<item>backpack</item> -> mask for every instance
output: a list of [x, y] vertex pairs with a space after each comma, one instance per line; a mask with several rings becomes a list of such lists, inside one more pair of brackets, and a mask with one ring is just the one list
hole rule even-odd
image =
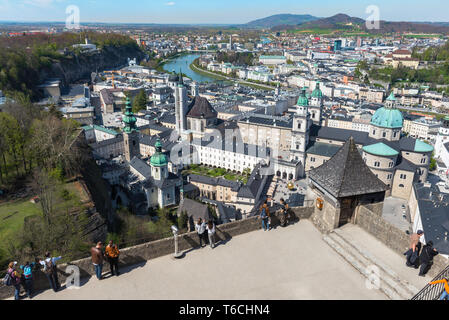
[[263, 206], [261, 213], [261, 218], [266, 218], [267, 216], [266, 208], [264, 207]]
[[8, 286], [12, 286], [13, 285], [15, 281], [13, 280], [15, 280], [10, 272], [8, 272], [5, 276], [2, 281], [4, 285]]
[[44, 274], [51, 275], [53, 273], [54, 265], [52, 260], [51, 257], [49, 261], [45, 261], [45, 267], [46, 267], [44, 271], [46, 273]]
[[23, 274], [26, 280], [27, 279], [31, 279], [32, 277], [32, 270], [31, 266], [27, 265], [22, 269], [24, 270]]

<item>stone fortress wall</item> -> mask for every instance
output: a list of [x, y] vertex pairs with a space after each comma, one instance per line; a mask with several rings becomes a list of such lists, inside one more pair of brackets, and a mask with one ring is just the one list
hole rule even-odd
[[[123, 249], [120, 250], [120, 267], [137, 265], [162, 256], [173, 254], [175, 250], [173, 237], [163, 239]], [[262, 227], [260, 221], [257, 216], [246, 219], [237, 221], [226, 224], [220, 225], [216, 227], [216, 241], [227, 241], [236, 236], [258, 230]], [[58, 265], [58, 277], [61, 284], [65, 283], [66, 278], [71, 274], [66, 274], [66, 270], [69, 265], [77, 266], [80, 269], [81, 279], [95, 276], [95, 272], [90, 257], [64, 264]], [[180, 252], [189, 250], [199, 246], [198, 236], [196, 232], [192, 232], [179, 235], [178, 240]], [[34, 291], [50, 289], [49, 284], [43, 272], [39, 271], [34, 273]], [[302, 207], [293, 209], [298, 220], [309, 219], [313, 211], [313, 207]], [[2, 284], [0, 286], [0, 300], [14, 296], [14, 287], [7, 287]], [[273, 227], [281, 223], [275, 216], [272, 220]], [[109, 272], [109, 264], [105, 262], [103, 272]]]
[[[383, 203], [359, 206], [356, 210], [355, 219], [356, 224], [396, 252], [401, 255], [406, 251], [409, 245], [409, 236], [402, 231], [393, 226], [382, 218], [382, 211]], [[123, 249], [121, 249], [120, 262], [120, 267], [138, 265], [159, 257], [169, 255], [174, 253], [174, 242], [173, 237], [168, 238]], [[239, 235], [259, 230], [261, 227], [259, 217], [253, 217], [217, 226], [216, 241], [227, 241]], [[80, 270], [82, 279], [88, 278], [95, 275], [94, 269], [90, 257], [71, 262], [71, 263], [58, 265], [58, 271], [60, 283], [63, 284], [67, 278], [66, 269], [69, 265], [77, 266]], [[196, 232], [179, 235], [179, 251], [186, 251], [199, 246], [198, 238]], [[308, 219], [313, 220], [313, 216], [315, 211], [315, 207], [292, 208], [298, 220]], [[434, 260], [434, 264], [432, 268], [429, 272], [430, 276], [434, 277], [443, 269], [447, 266], [448, 260], [441, 256], [436, 256]], [[49, 289], [49, 284], [44, 274], [40, 271], [35, 273], [35, 290], [44, 290]], [[0, 299], [4, 299], [13, 296], [13, 287], [6, 287], [0, 284]], [[273, 226], [278, 226], [280, 223], [278, 217], [273, 217], [272, 222]], [[109, 264], [105, 263], [103, 271], [109, 272]], [[318, 225], [314, 224], [320, 229]]]

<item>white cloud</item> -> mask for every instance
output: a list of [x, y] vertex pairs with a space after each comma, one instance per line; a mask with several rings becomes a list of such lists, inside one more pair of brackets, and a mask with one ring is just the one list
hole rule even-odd
[[169, 6], [174, 6], [175, 4], [175, 2], [171, 1], [169, 2], [167, 2], [166, 5]]

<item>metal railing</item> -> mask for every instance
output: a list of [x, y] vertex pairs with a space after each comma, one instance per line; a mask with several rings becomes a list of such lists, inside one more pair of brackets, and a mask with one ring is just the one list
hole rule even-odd
[[[428, 284], [411, 299], [412, 300], [438, 300], [445, 289], [444, 283], [439, 283], [437, 284]], [[449, 278], [449, 266], [448, 266], [438, 274], [431, 282], [435, 281]]]

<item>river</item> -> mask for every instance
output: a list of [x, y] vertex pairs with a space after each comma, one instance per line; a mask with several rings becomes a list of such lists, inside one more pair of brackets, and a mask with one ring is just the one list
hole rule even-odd
[[163, 65], [163, 69], [166, 71], [171, 72], [175, 71], [177, 74], [181, 69], [181, 72], [194, 81], [199, 82], [215, 82], [218, 80], [213, 78], [199, 74], [194, 71], [190, 69], [190, 65], [192, 64], [194, 60], [200, 57], [200, 54], [190, 54], [188, 55], [184, 55], [175, 59], [171, 60]]

